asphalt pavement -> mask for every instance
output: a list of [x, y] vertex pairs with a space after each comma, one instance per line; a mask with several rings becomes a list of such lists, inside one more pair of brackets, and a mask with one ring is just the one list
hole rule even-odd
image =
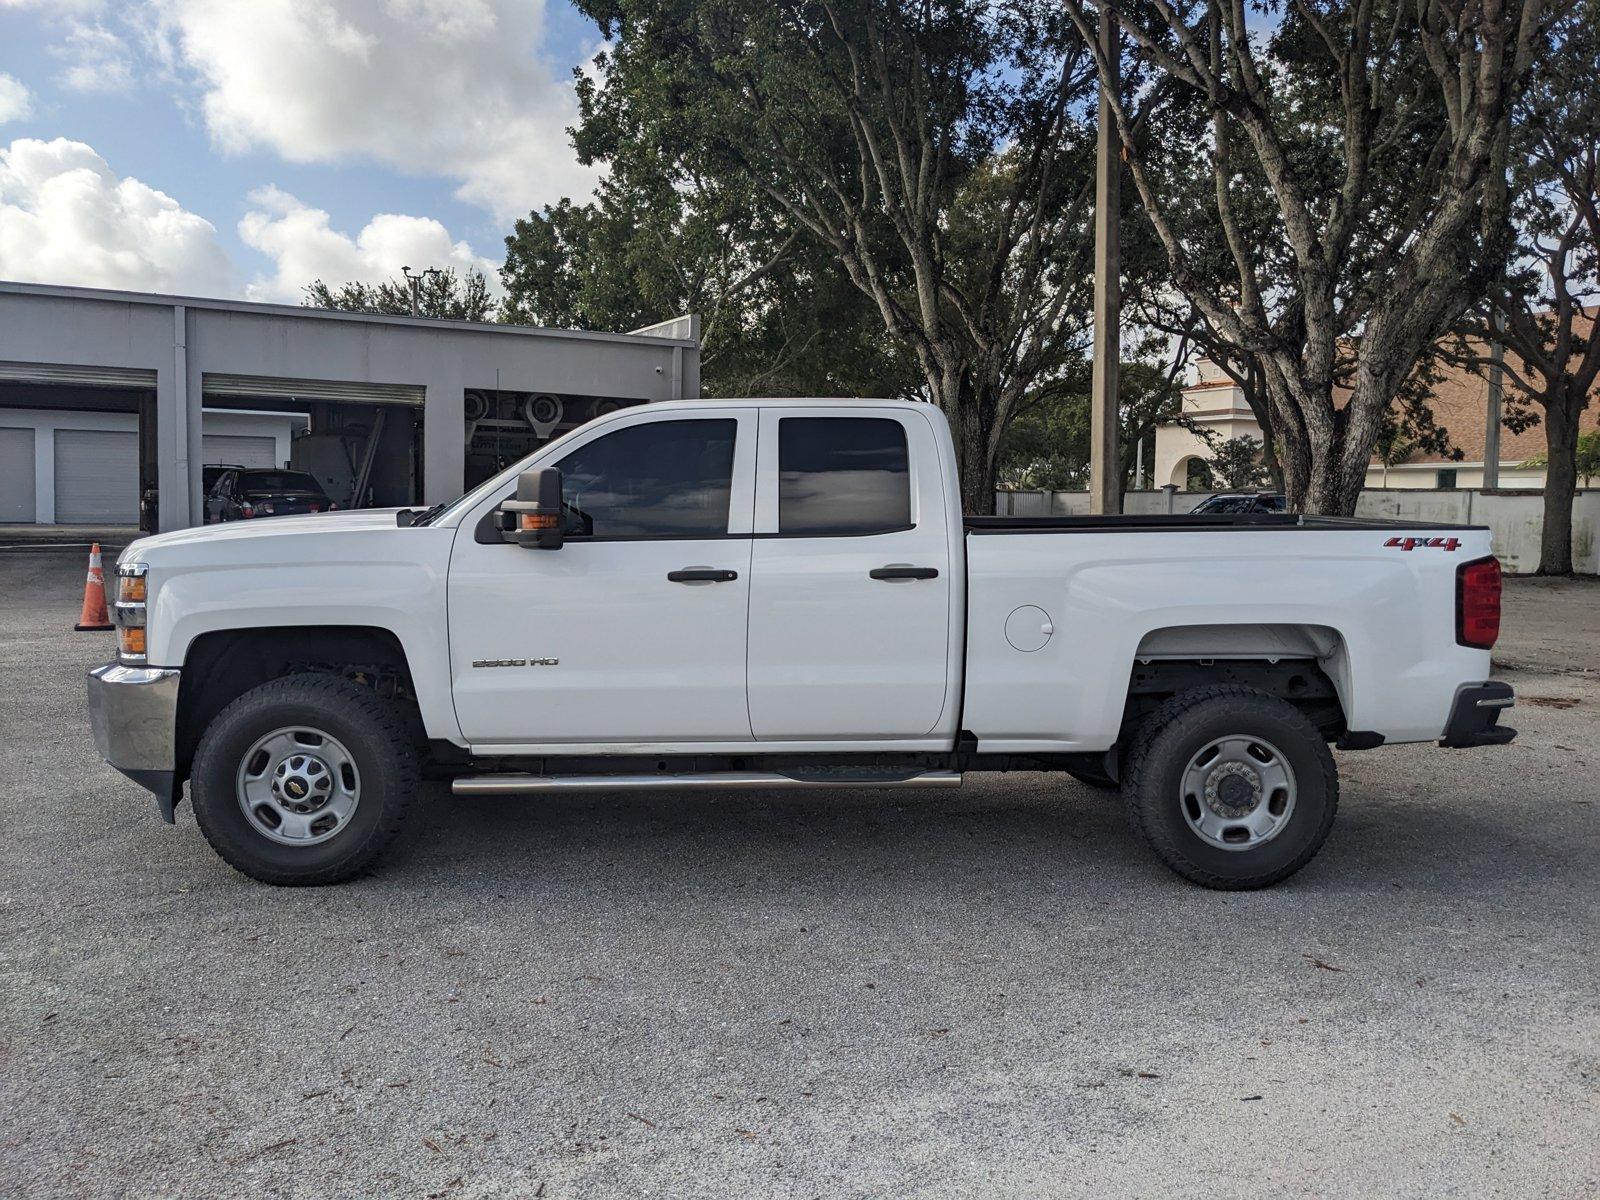
[[151, 798], [98, 761], [88, 738], [81, 675], [110, 654], [110, 635], [72, 633], [84, 566], [75, 549], [0, 556], [0, 727], [7, 745], [0, 797], [0, 1194], [20, 1196], [846, 1197], [885, 1196], [1591, 1196], [1600, 1193], [1600, 679], [1516, 670], [1518, 741], [1499, 751], [1398, 747], [1342, 756], [1343, 809], [1323, 854], [1290, 882], [1260, 894], [1212, 894], [1183, 883], [1134, 842], [1115, 800], [1055, 776], [977, 777], [959, 792], [455, 800], [435, 784], [401, 842], [372, 877], [337, 889], [273, 890], [236, 875], [208, 850], [184, 804], [175, 829], [160, 823]]

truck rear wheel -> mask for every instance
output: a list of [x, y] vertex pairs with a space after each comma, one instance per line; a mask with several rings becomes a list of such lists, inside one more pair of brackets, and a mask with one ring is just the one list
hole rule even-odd
[[270, 681], [240, 696], [213, 719], [201, 739], [191, 772], [192, 803], [201, 832], [226, 862], [251, 878], [277, 885], [320, 885], [346, 881], [365, 870], [399, 832], [418, 785], [419, 771], [415, 750], [403, 719], [391, 703], [366, 688], [333, 674], [303, 674]]
[[1329, 833], [1337, 809], [1338, 785], [1336, 766], [1322, 734], [1297, 708], [1281, 699], [1241, 686], [1218, 686], [1181, 693], [1163, 704], [1142, 727], [1130, 755], [1124, 788], [1134, 829], [1173, 871], [1206, 888], [1240, 890], [1267, 887], [1295, 873], [1316, 855]]

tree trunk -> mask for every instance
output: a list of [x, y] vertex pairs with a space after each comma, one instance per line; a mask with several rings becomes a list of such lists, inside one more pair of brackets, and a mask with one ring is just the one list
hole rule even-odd
[[1346, 486], [1341, 464], [1346, 449], [1344, 437], [1340, 436], [1329, 446], [1313, 455], [1304, 503], [1300, 511], [1308, 515], [1337, 516], [1353, 516], [1359, 489], [1353, 490]]
[[995, 510], [996, 451], [998, 435], [993, 428], [994, 405], [991, 397], [980, 396], [965, 379], [947, 377], [929, 380], [937, 406], [946, 414], [954, 439], [963, 512], [968, 515], [992, 515]]
[[1269, 476], [1272, 489], [1282, 494], [1285, 490], [1284, 473], [1279, 459], [1270, 397], [1257, 368], [1250, 365], [1245, 374], [1245, 384], [1242, 390], [1247, 404], [1255, 418], [1262, 434], [1262, 463]]
[[1564, 385], [1558, 383], [1544, 396], [1544, 420], [1547, 448], [1547, 476], [1543, 496], [1543, 522], [1538, 573], [1542, 575], [1571, 575], [1573, 571], [1572, 546], [1572, 517], [1576, 486], [1576, 456], [1579, 414], [1574, 405], [1569, 404]]
[[1282, 363], [1274, 363], [1264, 373], [1265, 390], [1272, 410], [1276, 457], [1287, 511], [1312, 515], [1336, 513], [1330, 468], [1335, 450], [1333, 446], [1317, 446], [1298, 416], [1327, 401], [1314, 396]]
[[996, 463], [990, 449], [990, 431], [974, 403], [962, 409], [959, 421], [952, 424], [959, 430], [956, 446], [963, 514], [970, 515], [993, 515], [995, 508]]

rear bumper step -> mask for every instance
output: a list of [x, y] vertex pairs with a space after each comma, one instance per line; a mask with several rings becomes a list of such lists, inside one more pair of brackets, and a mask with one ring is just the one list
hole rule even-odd
[[1490, 680], [1480, 684], [1463, 687], [1458, 693], [1446, 728], [1439, 744], [1447, 749], [1506, 744], [1515, 738], [1517, 730], [1498, 723], [1499, 715], [1514, 704], [1514, 691], [1508, 683]]
[[718, 791], [842, 788], [960, 787], [963, 775], [950, 771], [927, 771], [898, 773], [831, 772], [822, 771], [793, 775], [771, 772], [724, 772], [695, 774], [581, 775], [559, 776], [523, 774], [489, 774], [457, 777], [452, 783], [452, 793], [461, 795], [564, 794], [673, 790]]

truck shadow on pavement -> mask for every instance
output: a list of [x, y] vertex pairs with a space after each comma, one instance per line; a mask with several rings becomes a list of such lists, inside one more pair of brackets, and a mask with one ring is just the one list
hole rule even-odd
[[[1082, 893], [1148, 889], [1153, 884], [1199, 895], [1206, 893], [1169, 873], [1139, 841], [1127, 823], [1120, 799], [1056, 777], [1014, 774], [920, 800], [912, 793], [689, 794], [522, 798], [452, 798], [440, 784], [427, 787], [406, 834], [374, 872], [389, 884], [419, 877], [435, 888], [460, 877], [478, 888], [491, 880], [520, 890], [555, 883], [605, 889], [609, 881], [676, 890], [734, 885], [754, 895], [809, 889], [825, 878], [832, 887], [888, 896], [905, 887], [1060, 886]], [[1347, 794], [1331, 836], [1317, 859], [1274, 891], [1392, 895], [1398, 888], [1461, 893], [1521, 887], [1555, 876], [1582, 877], [1585, 854], [1548, 825], [1533, 831], [1492, 806], [1480, 812], [1449, 798], [1389, 800]]]

